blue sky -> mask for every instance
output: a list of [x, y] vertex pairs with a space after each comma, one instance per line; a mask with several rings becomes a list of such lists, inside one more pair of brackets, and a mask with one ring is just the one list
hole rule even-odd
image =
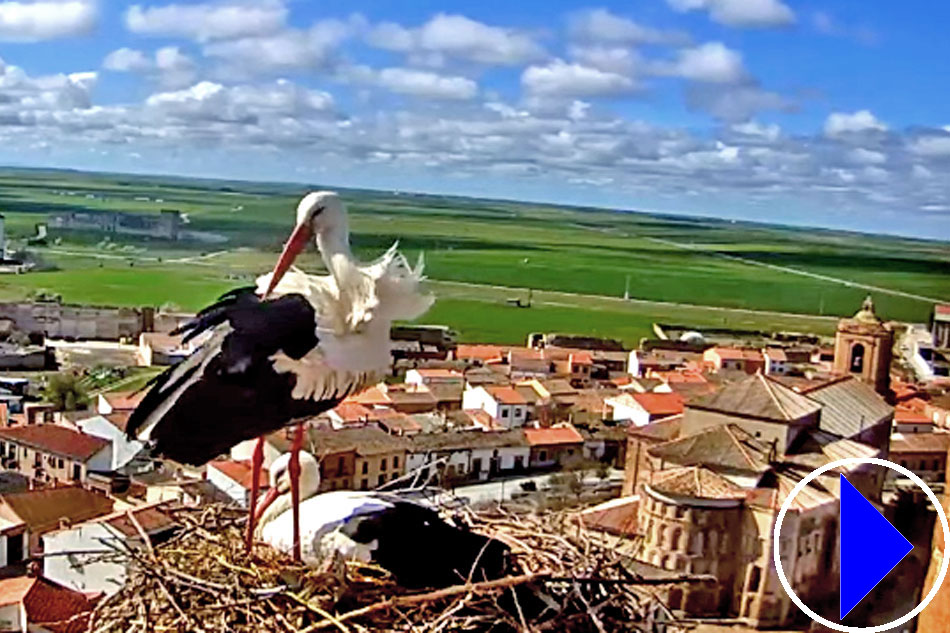
[[950, 5], [930, 2], [925, 11], [891, 2], [804, 3], [787, 0], [643, 0], [599, 3], [529, 0], [518, 2], [320, 2], [305, 0], [134, 3], [76, 0], [0, 2], [0, 163], [273, 180], [588, 204], [950, 238], [950, 75], [942, 67], [950, 52], [943, 28], [950, 18]]

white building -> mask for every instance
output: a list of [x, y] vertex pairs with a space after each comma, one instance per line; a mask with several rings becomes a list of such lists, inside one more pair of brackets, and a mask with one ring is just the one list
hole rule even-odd
[[522, 395], [511, 386], [486, 385], [466, 389], [463, 394], [462, 408], [466, 410], [483, 410], [504, 428], [509, 429], [523, 427], [528, 418], [528, 404]]
[[[101, 592], [109, 596], [119, 590], [125, 583], [128, 573], [126, 559], [103, 555], [115, 551], [116, 544], [121, 549], [129, 547], [137, 548], [142, 546], [138, 529], [129, 518], [130, 512], [144, 532], [152, 539], [167, 533], [175, 528], [175, 523], [154, 504], [126, 512], [119, 512], [48, 533], [42, 537], [45, 556], [43, 560], [43, 576], [71, 589], [88, 594]], [[55, 556], [58, 552], [83, 552]]]
[[443, 472], [454, 478], [484, 481], [496, 475], [517, 473], [528, 469], [530, 449], [521, 430], [499, 432], [466, 431], [414, 435], [406, 463], [407, 474], [414, 471], [433, 472]]
[[126, 434], [126, 427], [128, 420], [128, 414], [120, 413], [113, 413], [105, 415], [93, 415], [92, 417], [77, 421], [76, 425], [83, 433], [103, 439], [110, 442], [112, 446], [111, 457], [111, 465], [107, 470], [114, 471], [120, 469], [140, 453], [144, 446], [142, 442], [129, 439]]
[[[207, 481], [243, 508], [248, 506], [252, 484], [252, 467], [249, 461], [220, 460], [211, 462], [207, 465]], [[269, 483], [267, 470], [263, 468], [259, 482], [260, 490], [266, 489]]]
[[785, 351], [779, 348], [767, 348], [762, 351], [765, 363], [765, 373], [769, 375], [785, 375], [788, 370], [788, 359]]

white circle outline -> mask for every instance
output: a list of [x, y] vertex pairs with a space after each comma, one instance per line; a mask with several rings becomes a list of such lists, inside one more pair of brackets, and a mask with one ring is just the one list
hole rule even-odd
[[909, 478], [924, 491], [936, 509], [943, 531], [945, 547], [950, 543], [950, 525], [941, 503], [929, 487], [915, 474], [903, 466], [890, 461], [878, 458], [865, 458], [853, 457], [833, 461], [813, 471], [794, 486], [784, 501], [777, 517], [773, 531], [773, 560], [780, 582], [790, 599], [810, 618], [831, 629], [845, 633], [881, 633], [903, 625], [921, 613], [935, 597], [946, 577], [950, 563], [950, 556], [944, 555], [938, 576], [930, 591], [917, 607], [902, 617], [888, 623], [869, 627], [860, 627], [843, 625], [826, 619], [816, 613], [803, 603], [791, 587], [784, 573], [780, 556], [779, 537], [784, 518], [795, 496], [803, 490], [811, 481], [828, 471], [844, 466], [869, 463], [895, 470]]

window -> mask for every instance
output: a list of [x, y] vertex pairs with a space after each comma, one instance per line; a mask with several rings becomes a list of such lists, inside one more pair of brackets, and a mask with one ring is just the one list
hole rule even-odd
[[58, 458], [57, 462], [57, 467], [61, 469], [64, 467], [64, 461], [62, 458]]
[[362, 474], [368, 474], [368, 462], [364, 461], [362, 464]]
[[850, 369], [851, 373], [862, 373], [863, 371], [865, 349], [863, 344], [857, 343], [851, 348]]
[[543, 461], [547, 461], [548, 457], [547, 456], [547, 451], [545, 450], [541, 450], [539, 454], [539, 460], [543, 462]]
[[382, 457], [381, 462], [380, 470], [385, 471], [387, 468], [387, 459]]
[[504, 418], [508, 418], [509, 416], [509, 409], [506, 407], [501, 409], [501, 417]]
[[81, 465], [77, 463], [73, 463], [73, 474], [72, 476], [73, 480], [78, 481], [81, 479]]
[[341, 474], [345, 472], [345, 461], [343, 457], [338, 458], [338, 463], [337, 470], [338, 474]]
[[399, 467], [399, 457], [395, 455], [392, 459], [392, 463], [393, 469], [398, 469]]
[[907, 467], [907, 463], [905, 460], [901, 460], [900, 463], [901, 466], [906, 468]]
[[761, 578], [761, 569], [757, 566], [753, 566], [750, 571], [749, 577], [748, 588], [748, 592], [755, 592], [758, 590]]
[[937, 471], [940, 470], [939, 465], [939, 460], [934, 460], [932, 464], [932, 469], [933, 471]]
[[391, 481], [393, 481], [397, 479], [398, 478], [398, 474], [397, 472], [393, 472], [391, 475]]
[[386, 475], [381, 473], [378, 477], [377, 482], [377, 486], [381, 486], [385, 483], [386, 479]]
[[364, 478], [361, 481], [360, 489], [366, 491], [364, 490], [368, 490], [368, 480]]

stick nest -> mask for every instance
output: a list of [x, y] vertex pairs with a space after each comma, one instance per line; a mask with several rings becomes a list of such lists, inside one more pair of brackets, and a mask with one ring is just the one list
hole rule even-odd
[[[128, 581], [118, 592], [102, 600], [90, 616], [88, 631], [98, 633], [182, 631], [252, 633], [334, 631], [409, 631], [423, 633], [446, 631], [569, 631], [576, 632], [653, 631], [653, 615], [657, 612], [656, 587], [645, 587], [610, 548], [589, 537], [575, 516], [568, 514], [516, 515], [497, 510], [485, 514], [466, 510], [455, 518], [478, 532], [497, 538], [510, 546], [517, 568], [509, 577], [480, 583], [461, 578], [456, 586], [423, 592], [408, 592], [397, 585], [383, 568], [338, 560], [316, 569], [295, 565], [289, 557], [259, 543], [250, 556], [244, 552], [245, 512], [219, 504], [196, 508], [180, 507], [167, 510], [182, 527], [170, 538], [155, 545], [142, 543], [104, 555], [128, 566]], [[668, 633], [683, 630], [665, 621]], [[426, 556], [438, 554], [420, 551], [420, 565]]]

